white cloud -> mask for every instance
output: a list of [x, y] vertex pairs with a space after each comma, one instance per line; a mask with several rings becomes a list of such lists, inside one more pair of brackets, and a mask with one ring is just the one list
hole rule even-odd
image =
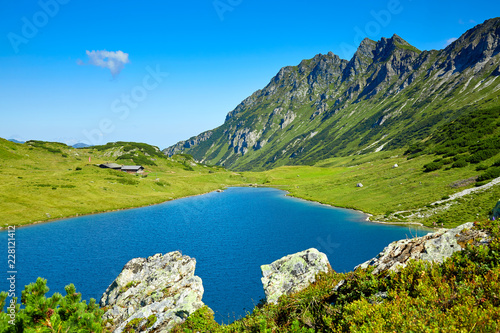
[[121, 51], [108, 51], [104, 50], [92, 51], [87, 50], [86, 53], [89, 58], [88, 63], [83, 62], [82, 60], [78, 59], [77, 64], [80, 65], [92, 65], [109, 69], [113, 77], [116, 77], [124, 68], [125, 64], [129, 63], [129, 54], [125, 53]]
[[447, 39], [445, 44], [444, 47], [446, 47], [451, 44], [458, 39], [454, 37], [449, 39]]

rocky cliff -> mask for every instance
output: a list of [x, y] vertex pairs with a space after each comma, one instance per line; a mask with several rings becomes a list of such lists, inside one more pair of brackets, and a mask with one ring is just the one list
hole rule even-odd
[[163, 151], [169, 155], [181, 152], [192, 154], [196, 159], [242, 170], [270, 168], [286, 164], [309, 164], [321, 159], [339, 155], [357, 154], [402, 147], [416, 140], [427, 137], [433, 130], [476, 108], [484, 108], [498, 104], [498, 97], [500, 69], [500, 19], [496, 18], [487, 21], [468, 31], [457, 40], [443, 50], [420, 51], [397, 35], [377, 41], [364, 39], [350, 61], [345, 60], [332, 53], [320, 54], [297, 65], [282, 68], [266, 87], [257, 91], [240, 103], [233, 111], [229, 112], [223, 125], [217, 128], [176, 144]]

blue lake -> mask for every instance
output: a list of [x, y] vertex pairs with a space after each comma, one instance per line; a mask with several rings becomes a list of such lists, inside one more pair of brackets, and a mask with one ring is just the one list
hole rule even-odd
[[[426, 231], [366, 222], [366, 215], [355, 211], [333, 208], [319, 204], [285, 196], [285, 192], [269, 188], [230, 188], [222, 193], [213, 192], [205, 195], [181, 199], [149, 207], [67, 219], [56, 222], [20, 228], [16, 230], [17, 287], [18, 296], [25, 285], [35, 281], [38, 276], [48, 279], [49, 295], [56, 291], [65, 294], [63, 286], [73, 283], [85, 299], [94, 298], [98, 300], [107, 287], [118, 275], [123, 267], [130, 259], [178, 250], [197, 259], [196, 274], [202, 278], [205, 291], [203, 301], [216, 312], [216, 321], [226, 323], [245, 315], [265, 296], [262, 288], [260, 267], [284, 256], [313, 247], [327, 254], [333, 269], [339, 272], [352, 270], [354, 266], [373, 257], [392, 241], [427, 233]], [[7, 249], [7, 232], [0, 232], [0, 244]], [[4, 277], [0, 284], [0, 290], [8, 290], [8, 283]], [[7, 258], [6, 254], [2, 260], [7, 271]]]

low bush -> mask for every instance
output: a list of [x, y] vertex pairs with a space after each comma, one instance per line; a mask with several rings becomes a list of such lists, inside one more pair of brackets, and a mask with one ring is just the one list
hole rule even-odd
[[58, 293], [54, 293], [50, 298], [46, 298], [45, 294], [49, 291], [45, 279], [38, 278], [36, 282], [28, 285], [22, 292], [21, 302], [25, 308], [21, 309], [19, 303], [16, 308], [16, 314], [13, 326], [9, 323], [10, 317], [3, 311], [7, 294], [4, 292], [0, 294], [0, 332], [6, 333], [23, 332], [27, 333], [44, 332], [93, 332], [98, 333], [105, 332], [102, 316], [104, 311], [99, 308], [94, 299], [90, 299], [89, 304], [81, 300], [81, 294], [76, 292], [75, 286], [71, 284], [65, 287], [66, 297]]
[[494, 156], [498, 153], [498, 149], [486, 149], [484, 150], [480, 150], [471, 155], [467, 160], [468, 162], [476, 164], [483, 161], [488, 159]]
[[435, 171], [439, 169], [443, 166], [443, 163], [441, 162], [432, 162], [425, 165], [424, 166], [424, 172], [430, 172]]
[[488, 180], [500, 177], [500, 167], [493, 167], [491, 168], [490, 168], [485, 172], [478, 177], [478, 180], [479, 182]]
[[465, 167], [469, 164], [468, 163], [465, 159], [460, 159], [462, 160], [458, 160], [452, 164], [452, 168], [460, 168]]
[[488, 169], [488, 166], [483, 164], [481, 164], [477, 166], [475, 170], [478, 171], [483, 171]]

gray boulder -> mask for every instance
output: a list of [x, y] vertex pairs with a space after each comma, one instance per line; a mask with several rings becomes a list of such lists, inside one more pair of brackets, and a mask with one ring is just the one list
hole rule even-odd
[[374, 258], [354, 268], [366, 268], [370, 266], [375, 266], [374, 275], [387, 270], [396, 271], [406, 266], [410, 259], [416, 259], [441, 263], [455, 252], [460, 251], [468, 244], [480, 245], [489, 243], [491, 239], [486, 232], [473, 228], [474, 224], [471, 222], [449, 230], [444, 230], [426, 235], [426, 236], [392, 242], [380, 253]]
[[146, 258], [136, 258], [129, 261], [116, 279], [107, 289], [101, 298], [100, 305], [107, 309], [102, 319], [108, 322], [108, 327], [115, 333], [119, 333], [131, 328], [141, 332], [169, 332], [176, 324], [181, 323], [192, 313], [204, 305], [201, 300], [204, 291], [201, 278], [194, 275], [196, 260], [175, 251], [164, 255], [159, 254]]
[[321, 272], [327, 272], [331, 267], [326, 255], [313, 248], [294, 254], [286, 256], [268, 265], [262, 265], [261, 269], [263, 277], [261, 279], [268, 303], [277, 303], [279, 297], [284, 294], [290, 294], [302, 290], [314, 282], [317, 274]]

